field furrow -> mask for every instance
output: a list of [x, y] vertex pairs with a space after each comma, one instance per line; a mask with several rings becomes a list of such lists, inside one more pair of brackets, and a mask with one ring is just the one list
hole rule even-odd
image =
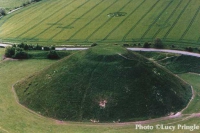
[[186, 45], [187, 43], [195, 45], [200, 44], [200, 37], [199, 33], [200, 29], [199, 23], [200, 23], [200, 0], [108, 0], [42, 0], [42, 1], [31, 4], [19, 10], [0, 19], [0, 38], [1, 42], [15, 42], [40, 43], [49, 45], [64, 44], [86, 44], [95, 42], [98, 43], [126, 43], [152, 41], [156, 38], [160, 38], [163, 42], [172, 43], [176, 43]]
[[[112, 1], [107, 2], [106, 0], [106, 3], [107, 7], [105, 7], [105, 3], [103, 3], [100, 7], [96, 9], [97, 11], [94, 11], [94, 12], [96, 16], [95, 16], [89, 21], [81, 27], [78, 29], [77, 30], [77, 31], [70, 36], [67, 41], [70, 41], [72, 38], [72, 41], [74, 37], [78, 34], [85, 28], [87, 28], [90, 24], [91, 23], [94, 21], [107, 10], [114, 4], [118, 1], [116, 0], [114, 1], [110, 2]], [[101, 9], [102, 11], [98, 13], [100, 14], [96, 14], [96, 12], [97, 12]], [[77, 25], [81, 26], [82, 22], [78, 22], [80, 23]], [[88, 19], [92, 17], [93, 16], [89, 16], [89, 18]]]
[[157, 0], [151, 1], [145, 0], [144, 3], [140, 3], [142, 4], [138, 6], [140, 7], [136, 7], [132, 9], [135, 12], [131, 14], [128, 13], [128, 18], [123, 21], [120, 25], [117, 26], [119, 27], [115, 27], [114, 31], [110, 34], [109, 35], [107, 38], [108, 41], [111, 41], [122, 40], [122, 37], [130, 30], [132, 26], [136, 25], [139, 20], [142, 19], [142, 15], [143, 17], [146, 13], [148, 9], [149, 10]]
[[[38, 16], [38, 12], [37, 11], [41, 9], [42, 7], [42, 9], [47, 7], [46, 2], [42, 2], [39, 7], [38, 4], [39, 3], [34, 4], [33, 6], [27, 7], [23, 9], [21, 9], [18, 11], [13, 13], [6, 16], [4, 21], [1, 23], [0, 24], [1, 25], [3, 26], [1, 28], [0, 26], [0, 30], [4, 31], [3, 33], [7, 36], [11, 35], [12, 34], [17, 31], [18, 31], [24, 27], [24, 23], [28, 22], [23, 20], [26, 18], [27, 20], [27, 18], [30, 19], [29, 16], [32, 15], [34, 15], [30, 18], [36, 17]], [[52, 5], [57, 3], [53, 3], [52, 1]], [[51, 7], [51, 4], [50, 5]]]
[[131, 29], [127, 32], [123, 38], [123, 41], [125, 41], [137, 39], [141, 37], [141, 36], [144, 32], [146, 28], [150, 25], [151, 25], [151, 24], [159, 12], [157, 11], [160, 11], [165, 4], [163, 4], [163, 1], [159, 0], [157, 0], [154, 4], [142, 17]]
[[[125, 19], [126, 19], [125, 17], [126, 15], [125, 16], [115, 17], [111, 17], [113, 18], [108, 20], [110, 21], [108, 21], [97, 30], [96, 29], [96, 33], [95, 33], [91, 36], [90, 40], [96, 40], [103, 41], [105, 37], [112, 29], [116, 29], [114, 28]], [[130, 1], [126, 4], [118, 11], [116, 12], [122, 12], [126, 14], [130, 12], [132, 11], [130, 9], [135, 7], [138, 4], [134, 1]]]
[[[68, 9], [59, 16], [55, 16], [53, 17], [57, 17], [59, 18], [54, 18], [54, 20], [50, 22], [50, 25], [36, 36], [34, 37], [36, 38], [49, 40], [53, 36], [62, 29], [62, 26], [65, 25], [66, 22], [69, 22], [65, 20], [67, 17], [72, 16], [74, 12], [76, 12], [80, 8], [89, 2], [89, 0], [83, 1], [79, 2], [81, 1], [75, 0], [77, 1], [74, 1], [72, 6], [67, 6], [69, 7], [65, 9]], [[74, 19], [72, 18], [70, 17], [70, 19]]]
[[[108, 25], [108, 22], [112, 20], [114, 17], [110, 17], [106, 16], [104, 17], [108, 17], [107, 21], [106, 21], [100, 25], [96, 30], [95, 28], [95, 31], [90, 34], [86, 39], [87, 41], [90, 40], [99, 40], [103, 39], [103, 37], [101, 38], [100, 36], [100, 38], [93, 36], [96, 34], [98, 34], [99, 31], [100, 33], [101, 36], [103, 34], [104, 37], [105, 35], [101, 32], [99, 30], [103, 29], [103, 28], [107, 23]], [[132, 1], [130, 0], [129, 1], [124, 3], [120, 3], [122, 7], [120, 8], [116, 8], [116, 10], [112, 12], [110, 12], [107, 14], [111, 13], [120, 12]]]
[[200, 21], [200, 13], [197, 13], [197, 15], [193, 22], [192, 23], [190, 27], [189, 25], [189, 28], [187, 32], [184, 36], [182, 40], [191, 40], [197, 42], [195, 43], [199, 43], [200, 42], [199, 38], [200, 40], [200, 33], [199, 35], [200, 27], [199, 25]]
[[[144, 39], [144, 38], [149, 32], [151, 28], [152, 30], [152, 28], [156, 23], [157, 22], [161, 19], [161, 17], [166, 11], [170, 6], [171, 5], [173, 1], [170, 1], [167, 5], [162, 11], [161, 13], [160, 11], [160, 13], [156, 18], [149, 26], [141, 37], [141, 40]], [[166, 3], [165, 2], [165, 4], [166, 4]]]
[[200, 7], [199, 7], [196, 12], [192, 19], [191, 20], [191, 21], [186, 29], [182, 35], [180, 39], [180, 40], [184, 40], [183, 39], [191, 27], [196, 18], [199, 13], [200, 9]]
[[137, 2], [134, 3], [135, 7], [133, 9], [135, 10], [132, 10], [132, 12], [128, 14], [126, 18], [124, 19], [122, 20], [124, 21], [122, 21], [116, 26], [107, 34], [103, 40], [107, 40], [110, 35], [114, 32], [115, 32], [115, 30], [119, 27], [126, 21], [129, 19], [130, 19], [131, 15], [133, 15], [133, 12], [134, 14], [137, 10], [138, 9], [142, 6], [143, 3], [144, 5], [145, 1], [146, 0], [141, 1], [143, 2], [140, 1], [140, 3], [135, 3]]
[[193, 19], [195, 19], [195, 14], [199, 12], [197, 11], [199, 7], [200, 2], [198, 1], [191, 1], [191, 2], [188, 6], [188, 7], [180, 18], [176, 25], [174, 27], [171, 31], [169, 35], [167, 37], [170, 39], [177, 39], [181, 41], [181, 37], [185, 34], [186, 31], [187, 33], [187, 27], [191, 24], [189, 23], [193, 23]]
[[[136, 24], [131, 27], [129, 31], [128, 29], [128, 31], [123, 37], [122, 41], [126, 41], [129, 34], [134, 30], [137, 25], [141, 24], [141, 22], [148, 14], [148, 13], [152, 12], [150, 11], [156, 8], [154, 8], [160, 1], [161, 0], [157, 0], [151, 7], [148, 11], [147, 9], [147, 12], [138, 20]], [[134, 35], [132, 35], [131, 34], [131, 38], [135, 38], [133, 37], [132, 36]], [[145, 25], [145, 27], [146, 27], [146, 26]]]
[[54, 29], [55, 33], [53, 34], [52, 35], [49, 39], [48, 41], [57, 40], [63, 40], [60, 38], [62, 38], [67, 35], [63, 34], [65, 33], [61, 34], [63, 32], [61, 31], [73, 29], [74, 28], [73, 25], [69, 25], [76, 21], [80, 20], [84, 15], [88, 13], [88, 10], [92, 10], [92, 7], [96, 5], [99, 2], [95, 1], [95, 2], [91, 0], [89, 0], [83, 4], [80, 6], [79, 6], [77, 10], [72, 13], [70, 17], [66, 17], [61, 21], [59, 22], [64, 24], [61, 26], [59, 26]]
[[[51, 8], [48, 9], [50, 10], [47, 9], [43, 16], [40, 18], [42, 19], [38, 19], [41, 21], [33, 21], [33, 24], [31, 24], [31, 27], [16, 37], [17, 38], [27, 38], [27, 36], [28, 36], [32, 33], [30, 33], [33, 29], [35, 31], [36, 26], [37, 27], [42, 27], [39, 25], [43, 23], [50, 18], [52, 16], [57, 13], [60, 9], [58, 10], [53, 10], [53, 12]], [[63, 8], [63, 4], [65, 3], [58, 3], [60, 4], [56, 6], [61, 7], [61, 9], [65, 8], [65, 5]], [[70, 4], [72, 1], [69, 2], [69, 3]], [[39, 32], [38, 30], [37, 32]]]
[[[40, 20], [42, 21], [35, 22], [31, 28], [27, 30], [28, 31], [24, 33], [19, 36], [21, 38], [25, 38], [29, 40], [34, 40], [38, 39], [36, 38], [35, 37], [50, 26], [55, 25], [52, 23], [51, 22], [56, 19], [51, 17], [54, 16], [58, 16], [56, 17], [63, 16], [62, 14], [66, 12], [67, 10], [68, 12], [67, 7], [71, 5], [70, 4], [74, 2], [73, 0], [72, 0], [67, 3], [65, 2], [66, 3], [61, 3], [61, 4], [57, 6], [60, 7], [52, 11], [51, 10], [46, 12], [48, 12], [48, 14], [42, 19]], [[34, 35], [36, 36], [33, 36]]]
[[[178, 2], [179, 1], [174, 1], [174, 3], [177, 2], [177, 6], [176, 4], [173, 4], [174, 7], [172, 7], [166, 11], [166, 15], [161, 16], [161, 17], [160, 21], [156, 22], [156, 28], [158, 28], [157, 32], [154, 34], [152, 38], [156, 38], [159, 34], [159, 33], [165, 29], [170, 26], [169, 20], [171, 19], [175, 12], [177, 12], [177, 10], [180, 6], [183, 1], [181, 0]], [[166, 17], [166, 21], [165, 19]]]
[[[172, 32], [173, 29], [174, 31], [174, 28], [183, 14], [187, 8], [190, 9], [188, 7], [191, 2], [191, 0], [189, 0], [186, 5], [178, 16], [176, 16], [176, 18], [174, 22], [170, 28], [167, 32], [164, 37], [164, 39], [168, 38], [172, 38], [174, 34], [170, 33]], [[178, 31], [179, 36], [180, 34], [180, 32]], [[177, 39], [179, 39], [178, 37]], [[184, 18], [183, 17], [183, 19], [184, 19]], [[182, 28], [183, 28], [183, 27], [182, 26]]]
[[[74, 36], [72, 41], [79, 41], [77, 40], [83, 41], [87, 41], [87, 39], [85, 39], [92, 35], [95, 31], [107, 21], [111, 18], [106, 15], [113, 12], [115, 12], [121, 8], [121, 6], [125, 5], [127, 2], [128, 1], [124, 1], [120, 2], [119, 0], [115, 1], [117, 0], [112, 0], [108, 2], [113, 2], [111, 3], [113, 4], [109, 3], [108, 5], [110, 4], [109, 8], [103, 7], [105, 8], [102, 8], [106, 10], [102, 10], [105, 12], [100, 13], [100, 15], [96, 17], [94, 21], [91, 21], [88, 25], [83, 28], [82, 29], [79, 33], [76, 34], [76, 36]], [[92, 13], [95, 15], [96, 15], [96, 13]]]
[[[82, 26], [80, 25], [84, 25], [84, 23], [91, 19], [92, 15], [93, 17], [95, 12], [94, 11], [95, 7], [96, 9], [100, 4], [101, 6], [101, 3], [105, 1], [101, 0], [99, 1], [91, 2], [90, 6], [87, 9], [89, 10], [84, 10], [87, 12], [83, 12], [79, 10], [79, 12], [82, 12], [83, 14], [77, 18], [73, 20], [73, 21], [63, 27], [70, 27], [69, 29], [67, 28], [66, 29], [64, 28], [59, 32], [52, 37], [51, 39], [55, 39], [54, 38], [57, 40], [68, 40], [71, 35], [75, 33], [78, 28], [79, 30], [79, 25]], [[85, 8], [84, 6], [83, 9]]]
[[[179, 16], [184, 9], [185, 6], [187, 6], [188, 2], [187, 0], [185, 1], [183, 1], [181, 0], [177, 6], [175, 10], [164, 24], [165, 24], [167, 25], [163, 28], [159, 30], [161, 31], [158, 33], [157, 33], [156, 37], [154, 34], [154, 38], [163, 38], [164, 40], [164, 37], [173, 25], [177, 18], [177, 16]], [[162, 25], [162, 20], [161, 23]]]

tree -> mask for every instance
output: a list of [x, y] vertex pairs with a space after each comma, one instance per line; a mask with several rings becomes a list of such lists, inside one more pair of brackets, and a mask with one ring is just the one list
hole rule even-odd
[[33, 50], [42, 50], [42, 46], [41, 46], [37, 44], [37, 45], [33, 47]]
[[1, 8], [0, 9], [0, 16], [5, 16], [6, 14], [6, 13], [5, 9]]
[[47, 56], [48, 59], [59, 59], [60, 58], [56, 51], [55, 50], [51, 50], [51, 52], [50, 50]]
[[98, 44], [95, 43], [91, 44], [91, 47], [98, 46], [96, 45]]
[[193, 48], [191, 47], [186, 47], [185, 50], [189, 52], [193, 52]]
[[15, 48], [13, 47], [6, 47], [5, 51], [5, 55], [6, 57], [10, 57], [11, 58], [15, 53]]
[[143, 46], [145, 48], [150, 48], [151, 43], [145, 42]]
[[163, 48], [164, 47], [161, 39], [157, 38], [154, 40], [154, 47], [157, 48]]
[[22, 41], [22, 43], [17, 45], [17, 47], [22, 48], [26, 47], [25, 46], [25, 45]]
[[15, 53], [12, 57], [16, 59], [28, 59], [29, 57], [28, 53], [25, 52], [23, 48], [15, 48]]
[[51, 46], [50, 50], [55, 50], [55, 46]]
[[46, 51], [50, 51], [50, 48], [48, 47], [43, 47], [43, 50]]

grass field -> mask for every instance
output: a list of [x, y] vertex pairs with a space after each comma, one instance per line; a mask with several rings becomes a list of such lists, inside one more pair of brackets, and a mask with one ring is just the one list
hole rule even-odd
[[0, 0], [0, 7], [7, 9], [7, 10], [12, 9], [16, 7], [18, 7], [22, 5], [22, 4], [27, 2], [30, 0]]
[[[121, 125], [115, 124], [103, 124], [83, 123], [65, 122], [67, 123], [57, 122], [54, 120], [47, 118], [39, 116], [31, 112], [25, 108], [17, 104], [14, 94], [11, 89], [13, 84], [22, 79], [29, 76], [38, 71], [46, 67], [55, 62], [56, 61], [42, 59], [38, 60], [32, 59], [33, 60], [13, 61], [1, 62], [0, 65], [1, 70], [0, 73], [0, 77], [4, 77], [0, 81], [1, 86], [0, 87], [1, 94], [0, 101], [0, 132], [3, 133], [44, 133], [48, 133], [52, 132], [53, 133], [57, 132], [62, 133], [94, 133], [92, 132], [101, 133], [135, 133], [156, 132], [158, 133], [162, 131], [167, 133], [172, 131], [166, 130], [157, 130], [155, 129], [151, 131], [145, 130], [136, 130], [134, 124]], [[198, 101], [199, 99], [200, 83], [199, 85], [200, 76], [195, 74], [181, 74], [180, 76], [186, 81], [194, 87], [196, 94], [195, 100], [191, 104], [187, 110], [185, 110], [185, 114], [190, 114], [200, 112], [200, 106]], [[200, 123], [198, 117], [192, 118], [183, 117], [169, 120], [156, 122], [149, 125], [163, 124], [167, 125], [168, 123], [176, 122], [170, 125], [182, 124], [191, 125], [195, 124], [199, 125]], [[190, 132], [187, 130], [175, 130], [176, 133]], [[5, 49], [0, 49], [1, 56], [4, 50]], [[195, 129], [194, 133], [198, 133], [200, 131]]]
[[[199, 30], [200, 14], [199, 0], [139, 0], [108, 0], [110, 1], [102, 0], [70, 0], [66, 2], [65, 0], [45, 0], [40, 2], [9, 15], [0, 20], [0, 39], [4, 42], [22, 42], [33, 43], [56, 44], [78, 44], [76, 43], [87, 44], [91, 42], [106, 43], [127, 43], [136, 42], [151, 41], [156, 38], [160, 38], [165, 42], [176, 44], [177, 43], [184, 45], [193, 45], [198, 47], [200, 40]], [[117, 15], [113, 17], [108, 16], [108, 14], [115, 14], [119, 12], [126, 14], [124, 16]]]

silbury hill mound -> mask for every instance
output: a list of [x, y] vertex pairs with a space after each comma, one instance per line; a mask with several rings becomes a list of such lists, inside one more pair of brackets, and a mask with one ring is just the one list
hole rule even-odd
[[131, 121], [158, 117], [170, 114], [170, 113], [179, 111], [186, 106], [191, 96], [191, 90], [189, 86], [168, 71], [140, 55], [127, 50], [119, 46], [97, 46], [88, 50], [79, 52], [59, 61], [42, 71], [16, 84], [15, 88], [21, 103], [22, 104], [43, 115], [62, 120], [79, 121], [87, 121], [91, 119], [95, 119], [101, 122], [106, 122], [119, 120], [124, 121]]

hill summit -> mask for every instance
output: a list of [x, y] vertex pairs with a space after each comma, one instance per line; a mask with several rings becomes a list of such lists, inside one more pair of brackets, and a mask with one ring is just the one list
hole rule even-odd
[[191, 90], [189, 86], [164, 68], [145, 58], [139, 54], [126, 50], [126, 49], [116, 45], [96, 46], [87, 50], [78, 52], [57, 62], [44, 70], [16, 84], [15, 88], [21, 103], [22, 104], [46, 116], [47, 116], [63, 120], [80, 121], [87, 121], [91, 119], [99, 120], [100, 122], [115, 121], [119, 119], [122, 121], [130, 121], [153, 118], [162, 116], [179, 111], [186, 106], [191, 96]]

